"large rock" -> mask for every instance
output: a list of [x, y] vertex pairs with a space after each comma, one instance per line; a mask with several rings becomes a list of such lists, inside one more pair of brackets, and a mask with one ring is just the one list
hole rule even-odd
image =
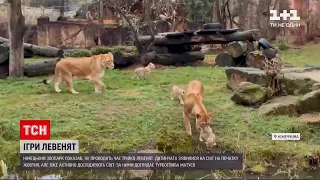
[[320, 83], [315, 83], [314, 85], [313, 83], [312, 89], [313, 91], [318, 90], [320, 89]]
[[[313, 84], [320, 82], [320, 71], [313, 67], [306, 67], [304, 68], [286, 68], [281, 70], [284, 76], [279, 75], [281, 85], [281, 89], [289, 95], [294, 95], [298, 92], [300, 94], [304, 94], [312, 91]], [[269, 83], [265, 75], [264, 71], [254, 68], [230, 67], [225, 70], [228, 79], [227, 86], [234, 90], [241, 82], [245, 81], [260, 85], [266, 87], [267, 87]]]
[[298, 111], [298, 112], [302, 114], [312, 112], [320, 112], [320, 90], [316, 90], [306, 94], [298, 100], [298, 105], [297, 103]]
[[320, 70], [320, 64], [305, 64], [305, 67], [310, 67], [315, 69]]
[[267, 98], [267, 88], [265, 88], [259, 85], [248, 82], [241, 82], [237, 88], [236, 87], [232, 95], [231, 100], [238, 104], [239, 104], [247, 106], [258, 106], [266, 102]]
[[227, 67], [225, 71], [228, 79], [227, 84], [227, 86], [234, 90], [236, 89], [241, 82], [249, 82], [263, 86], [267, 86], [268, 84], [268, 82], [263, 71], [259, 69], [255, 68], [235, 67]]
[[305, 122], [310, 125], [316, 125], [320, 124], [320, 114], [303, 114], [298, 118], [304, 122]]
[[[285, 90], [287, 94], [292, 95], [296, 94], [296, 91], [299, 91], [299, 94], [305, 94], [312, 91], [312, 88], [313, 84], [317, 83], [317, 80], [314, 78], [312, 78], [312, 72], [286, 72], [288, 73], [284, 73], [284, 75], [280, 77], [281, 86], [282, 90]], [[320, 76], [319, 79], [320, 81]]]
[[261, 106], [260, 107], [258, 111], [259, 114], [262, 115], [297, 115], [297, 100], [300, 98], [296, 96], [282, 96], [280, 97], [276, 97], [269, 101], [268, 103]]

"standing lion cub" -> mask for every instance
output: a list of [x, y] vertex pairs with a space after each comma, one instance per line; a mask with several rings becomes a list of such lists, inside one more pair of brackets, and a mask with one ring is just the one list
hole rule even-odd
[[72, 81], [73, 77], [83, 80], [89, 80], [94, 83], [95, 87], [95, 93], [101, 93], [104, 89], [105, 86], [101, 79], [104, 75], [105, 70], [106, 68], [110, 69], [114, 69], [114, 59], [112, 53], [109, 52], [108, 54], [95, 55], [91, 57], [73, 58], [64, 58], [59, 61], [56, 65], [54, 78], [49, 81], [45, 79], [43, 81], [44, 84], [49, 84], [53, 80], [55, 83], [55, 90], [57, 93], [61, 92], [60, 85], [64, 80], [67, 83], [69, 91], [74, 94], [80, 93], [73, 88]]
[[209, 126], [205, 126], [205, 127], [200, 129], [200, 132], [199, 141], [202, 142], [204, 141], [207, 147], [212, 148], [216, 146], [216, 139], [215, 135], [212, 131], [211, 127]]
[[172, 85], [171, 92], [171, 100], [177, 99], [179, 100], [181, 105], [185, 104], [184, 103], [183, 98], [185, 90], [181, 88], [178, 86], [174, 85], [173, 87]]
[[141, 77], [145, 78], [150, 74], [153, 69], [155, 69], [155, 65], [153, 63], [149, 63], [146, 67], [140, 67], [135, 69], [134, 74], [132, 77], [133, 78], [143, 78]]

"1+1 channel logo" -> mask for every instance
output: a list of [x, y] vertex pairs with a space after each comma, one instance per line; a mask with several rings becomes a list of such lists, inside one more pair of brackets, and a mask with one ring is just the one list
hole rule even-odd
[[283, 10], [283, 12], [278, 15], [278, 10], [270, 10], [270, 15], [269, 20], [272, 21], [281, 21], [281, 19], [282, 17], [282, 20], [287, 21], [289, 17], [289, 20], [292, 21], [297, 21], [299, 22], [270, 22], [270, 26], [273, 27], [285, 27], [292, 28], [299, 27], [301, 26], [300, 22], [300, 16], [298, 16], [298, 14], [297, 10], [289, 10], [289, 14], [287, 10]]

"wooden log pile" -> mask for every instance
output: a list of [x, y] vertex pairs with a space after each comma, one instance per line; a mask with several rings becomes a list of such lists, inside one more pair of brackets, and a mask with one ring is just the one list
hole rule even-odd
[[[236, 66], [246, 67], [255, 67], [256, 59], [260, 59], [257, 57], [257, 53], [251, 53], [258, 50], [258, 42], [256, 41], [235, 41], [227, 44], [226, 52], [221, 53], [216, 57], [215, 61], [215, 65], [223, 67], [229, 66], [228, 67]], [[247, 61], [251, 60], [250, 61], [250, 62]]]
[[[31, 63], [25, 64], [24, 70], [24, 74], [29, 77], [46, 75], [50, 74], [55, 67], [57, 60], [58, 59], [62, 58], [64, 53], [63, 50], [54, 47], [48, 46], [39, 46], [31, 44], [25, 43], [23, 44], [24, 48], [24, 58], [29, 58], [33, 56], [52, 57], [50, 58], [56, 57], [53, 59], [51, 59], [35, 63]], [[2, 37], [0, 37], [0, 78], [5, 78], [10, 75], [9, 74], [9, 51], [10, 45], [9, 47], [10, 40]]]
[[[152, 62], [157, 64], [168, 65], [187, 64], [204, 60], [204, 53], [198, 48], [193, 48], [194, 45], [209, 44], [231, 44], [228, 48], [228, 53], [219, 54], [216, 60], [220, 66], [236, 66], [239, 62], [244, 61], [245, 64], [246, 55], [248, 51], [250, 52], [256, 49], [257, 43], [255, 42], [255, 34], [257, 30], [240, 31], [237, 29], [223, 29], [222, 25], [218, 23], [207, 23], [209, 24], [204, 24], [202, 30], [195, 31], [175, 32], [160, 33], [156, 35], [154, 45], [151, 49], [152, 52], [148, 52], [148, 62]], [[138, 38], [142, 45], [146, 45], [150, 40], [151, 36], [142, 36]]]
[[229, 66], [228, 67], [236, 66], [245, 67], [251, 67], [261, 69], [263, 69], [263, 61], [267, 59], [271, 59], [277, 56], [277, 52], [270, 43], [265, 40], [265, 39], [262, 38], [257, 41], [235, 41], [227, 44], [226, 52], [222, 53], [221, 53], [216, 57], [215, 61], [215, 65], [223, 67]]

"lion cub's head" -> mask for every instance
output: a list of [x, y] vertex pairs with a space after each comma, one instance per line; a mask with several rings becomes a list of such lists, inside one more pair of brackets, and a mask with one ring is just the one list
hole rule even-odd
[[150, 63], [146, 66], [151, 69], [155, 69], [155, 65], [152, 63]]
[[111, 70], [114, 69], [114, 58], [112, 53], [110, 52], [106, 54], [100, 54], [101, 59], [101, 63], [104, 68], [107, 68]]
[[205, 142], [205, 143], [208, 148], [212, 148], [216, 146], [216, 139], [215, 135], [212, 131], [211, 127], [209, 126], [203, 126], [205, 127], [201, 128], [200, 133], [200, 138], [202, 138]]

